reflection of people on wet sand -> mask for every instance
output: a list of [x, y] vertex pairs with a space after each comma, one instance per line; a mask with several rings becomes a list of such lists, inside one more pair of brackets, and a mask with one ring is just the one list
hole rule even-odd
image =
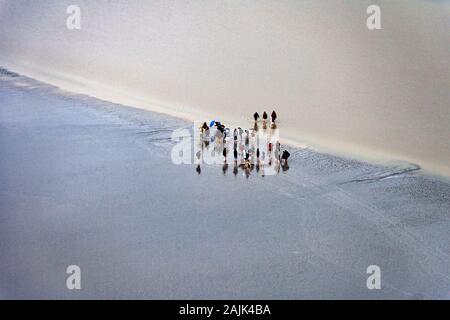
[[228, 164], [226, 163], [224, 163], [222, 167], [223, 174], [226, 175], [226, 173], [228, 169]]
[[238, 167], [236, 159], [234, 162], [233, 173], [235, 177], [238, 173]]
[[248, 166], [244, 168], [244, 173], [246, 178], [248, 179], [250, 175], [250, 166]]
[[198, 152], [197, 150], [196, 156], [196, 160], [197, 164], [196, 171], [198, 174], [201, 174], [200, 161], [202, 153], [200, 150]]
[[227, 162], [227, 150], [225, 146], [223, 149], [222, 155], [223, 153], [224, 161], [226, 164]]
[[245, 156], [245, 149], [243, 144], [241, 144], [240, 147], [241, 163], [243, 163]]
[[280, 168], [280, 162], [279, 160], [275, 160], [275, 171], [278, 175], [279, 174]]

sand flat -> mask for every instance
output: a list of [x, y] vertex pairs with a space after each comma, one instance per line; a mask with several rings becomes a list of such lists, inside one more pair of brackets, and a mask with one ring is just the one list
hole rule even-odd
[[[307, 298], [450, 298], [450, 183], [445, 179], [430, 175], [414, 165], [379, 166], [304, 149], [291, 149], [290, 171], [262, 178], [254, 173], [247, 180], [241, 172], [235, 177], [230, 168], [224, 176], [221, 166], [203, 166], [201, 175], [196, 174], [194, 165], [174, 165], [170, 160], [172, 129], [192, 127], [189, 122], [157, 113], [130, 108], [80, 95], [70, 94], [22, 76], [2, 73], [0, 80], [0, 298], [163, 298], [284, 299]], [[70, 264], [80, 265], [82, 272], [82, 290], [67, 291], [65, 269]], [[380, 266], [382, 273], [382, 290], [368, 290], [366, 268], [374, 264]]]

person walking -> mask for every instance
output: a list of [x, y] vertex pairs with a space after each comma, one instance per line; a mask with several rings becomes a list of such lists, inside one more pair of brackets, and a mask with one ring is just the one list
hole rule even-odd
[[281, 145], [279, 141], [276, 142], [275, 153], [275, 158], [280, 161], [281, 153], [280, 155], [281, 149]]
[[284, 150], [282, 154], [282, 155], [281, 159], [284, 160], [284, 164], [287, 165], [288, 163], [288, 158], [290, 157], [290, 153], [286, 150]]

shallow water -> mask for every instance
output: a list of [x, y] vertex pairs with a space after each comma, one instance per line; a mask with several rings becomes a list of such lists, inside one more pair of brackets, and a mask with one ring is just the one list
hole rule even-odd
[[[392, 167], [378, 166], [304, 149], [291, 149], [290, 169], [273, 176], [250, 175], [248, 179], [241, 172], [235, 177], [230, 170], [224, 176], [221, 166], [203, 166], [200, 176], [195, 170], [195, 165], [174, 165], [169, 158], [174, 143], [170, 138], [172, 131], [179, 128], [192, 129], [192, 123], [161, 114], [130, 108], [80, 95], [70, 94], [27, 78], [3, 72], [0, 76], [0, 292], [1, 298], [242, 298], [256, 299], [301, 298], [450, 298], [450, 183], [427, 174], [414, 165]], [[66, 290], [66, 267], [71, 264], [80, 265], [82, 272], [82, 289], [77, 291]], [[368, 290], [366, 286], [368, 265], [379, 265], [382, 273], [382, 290]]]

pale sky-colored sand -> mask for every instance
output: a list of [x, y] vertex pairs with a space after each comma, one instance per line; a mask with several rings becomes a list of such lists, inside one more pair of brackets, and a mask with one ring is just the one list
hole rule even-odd
[[[183, 299], [331, 299], [342, 298], [369, 299], [450, 299], [450, 182], [433, 177], [414, 166], [395, 167], [377, 166], [303, 149], [291, 149], [290, 170], [262, 178], [253, 172], [247, 180], [241, 172], [234, 177], [231, 166], [224, 175], [221, 165], [204, 165], [199, 176], [194, 165], [174, 165], [169, 157], [174, 143], [169, 139], [173, 128], [191, 128], [190, 122], [158, 113], [129, 108], [83, 96], [65, 93], [24, 77], [13, 77], [0, 74], [0, 298], [69, 299], [85, 298], [100, 299], [126, 298]], [[81, 291], [69, 291], [66, 286], [66, 267], [73, 264], [81, 267]], [[368, 265], [378, 265], [381, 269], [381, 290], [367, 290]]]

